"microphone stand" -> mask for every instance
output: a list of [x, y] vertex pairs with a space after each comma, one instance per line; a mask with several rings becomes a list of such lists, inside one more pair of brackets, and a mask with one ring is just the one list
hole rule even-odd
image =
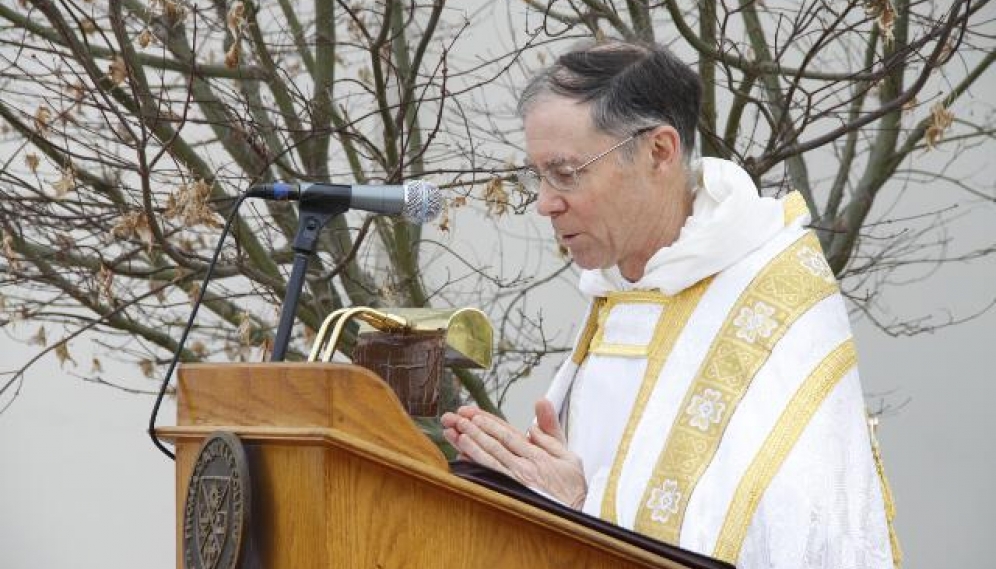
[[283, 362], [288, 347], [292, 329], [310, 257], [314, 253], [318, 238], [322, 229], [331, 218], [342, 214], [349, 209], [348, 203], [344, 204], [316, 203], [317, 200], [302, 199], [299, 203], [299, 227], [292, 247], [295, 252], [291, 276], [288, 282], [270, 362]]

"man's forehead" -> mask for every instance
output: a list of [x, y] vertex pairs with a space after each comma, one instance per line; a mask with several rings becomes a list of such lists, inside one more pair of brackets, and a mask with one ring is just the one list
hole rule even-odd
[[527, 131], [531, 129], [549, 133], [563, 133], [567, 132], [573, 135], [585, 134], [589, 131], [593, 131], [591, 116], [591, 105], [589, 104], [558, 96], [548, 95], [541, 98], [531, 105], [524, 117], [524, 125]]
[[599, 132], [592, 127], [588, 105], [579, 103], [560, 97], [551, 97], [545, 100], [537, 102], [525, 117], [526, 148], [528, 155], [527, 163], [543, 166], [554, 166], [566, 163], [578, 163], [584, 160], [590, 151], [589, 147], [596, 147], [601, 137]]

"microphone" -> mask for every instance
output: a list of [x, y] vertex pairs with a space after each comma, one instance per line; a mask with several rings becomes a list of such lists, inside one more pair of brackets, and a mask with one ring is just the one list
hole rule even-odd
[[362, 210], [380, 214], [397, 215], [412, 223], [421, 224], [435, 219], [442, 211], [443, 201], [440, 191], [434, 184], [421, 180], [410, 180], [401, 185], [339, 185], [315, 183], [297, 183], [279, 182], [254, 185], [246, 192], [247, 197], [251, 197], [283, 201], [298, 201], [320, 209], [325, 208], [332, 210], [345, 208]]

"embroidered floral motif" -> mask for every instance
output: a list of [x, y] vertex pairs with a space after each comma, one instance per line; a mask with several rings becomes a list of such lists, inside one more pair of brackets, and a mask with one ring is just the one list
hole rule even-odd
[[834, 282], [835, 278], [831, 269], [822, 254], [814, 248], [806, 246], [797, 250], [797, 257], [802, 265], [806, 269], [815, 276], [822, 278], [828, 282]]
[[704, 389], [703, 393], [694, 395], [689, 405], [686, 409], [686, 414], [691, 415], [690, 424], [703, 432], [707, 431], [711, 423], [718, 424], [721, 419], [726, 406], [722, 401], [722, 393], [716, 390], [710, 389]]
[[754, 343], [758, 337], [769, 338], [779, 324], [773, 317], [775, 309], [761, 301], [757, 301], [753, 307], [743, 306], [733, 323], [737, 328], [736, 336], [750, 343]]
[[672, 479], [665, 479], [660, 488], [653, 488], [649, 499], [645, 506], [652, 511], [651, 520], [662, 523], [666, 523], [672, 514], [676, 514], [678, 510], [678, 505], [681, 498], [681, 493], [678, 489], [677, 482]]

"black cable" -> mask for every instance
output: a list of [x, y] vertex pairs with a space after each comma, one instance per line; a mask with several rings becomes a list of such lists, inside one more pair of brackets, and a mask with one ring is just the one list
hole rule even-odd
[[208, 283], [212, 275], [226, 237], [230, 230], [231, 226], [242, 203], [248, 197], [244, 192], [237, 199], [229, 215], [201, 285], [199, 293], [172, 359], [161, 385], [159, 392], [150, 417], [148, 432], [154, 445], [167, 456], [171, 459], [175, 459], [175, 454], [166, 447], [155, 434], [155, 428], [157, 416], [173, 372], [180, 359], [185, 343], [193, 324], [207, 288]]

